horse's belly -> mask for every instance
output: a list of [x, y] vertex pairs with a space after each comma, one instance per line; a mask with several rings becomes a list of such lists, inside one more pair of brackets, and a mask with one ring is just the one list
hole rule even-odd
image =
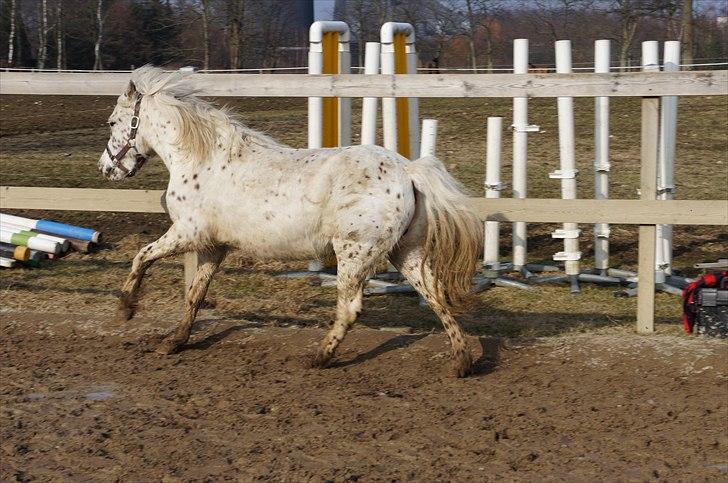
[[234, 246], [248, 256], [261, 259], [300, 260], [315, 258], [328, 244], [328, 240], [318, 235], [316, 226], [305, 219], [289, 217], [282, 213], [273, 214], [263, 212], [254, 214], [248, 214], [238, 223], [218, 233], [218, 241], [230, 246]]

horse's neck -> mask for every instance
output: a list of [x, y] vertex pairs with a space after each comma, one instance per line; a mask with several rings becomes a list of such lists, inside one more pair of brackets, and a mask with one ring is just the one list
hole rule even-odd
[[189, 153], [183, 152], [177, 142], [180, 127], [176, 124], [175, 119], [165, 117], [164, 113], [150, 112], [148, 121], [149, 131], [148, 142], [164, 163], [172, 177], [185, 175], [189, 177], [193, 171], [198, 170], [201, 162], [210, 166], [218, 164], [225, 164], [232, 161], [239, 165], [241, 163], [258, 163], [273, 152], [287, 148], [250, 129], [243, 125], [232, 125], [218, 126], [218, 142], [213, 144], [206, 160], [189, 159]]

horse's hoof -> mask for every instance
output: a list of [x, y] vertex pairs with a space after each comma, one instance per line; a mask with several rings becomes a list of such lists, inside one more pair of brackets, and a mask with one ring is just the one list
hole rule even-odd
[[120, 321], [125, 322], [133, 318], [135, 314], [136, 308], [136, 303], [134, 299], [131, 295], [127, 293], [123, 293], [120, 297], [117, 312], [117, 319]]
[[326, 368], [330, 361], [331, 361], [332, 355], [326, 353], [322, 351], [318, 351], [314, 356], [310, 358], [306, 364], [308, 368]]
[[165, 339], [155, 350], [155, 352], [161, 355], [169, 355], [174, 354], [180, 351], [183, 345], [184, 344], [174, 340]]
[[455, 376], [459, 378], [463, 378], [468, 376], [472, 373], [473, 365], [472, 354], [466, 350], [461, 352], [454, 354], [453, 359], [453, 369]]

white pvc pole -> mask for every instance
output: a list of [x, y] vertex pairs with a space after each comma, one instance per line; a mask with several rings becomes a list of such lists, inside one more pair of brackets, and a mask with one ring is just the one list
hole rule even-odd
[[[323, 99], [320, 97], [308, 97], [308, 148], [312, 149], [321, 148], [323, 143]], [[323, 51], [321, 42], [311, 42], [309, 49], [308, 73], [316, 75], [322, 74], [323, 68]]]
[[421, 137], [422, 141], [421, 148], [421, 157], [430, 156], [436, 156], [437, 129], [438, 125], [438, 121], [434, 119], [424, 119], [422, 122], [422, 133]]
[[[420, 123], [419, 118], [419, 99], [411, 96], [408, 100], [408, 113], [410, 140], [410, 155], [413, 160], [420, 158], [420, 135], [418, 127]], [[414, 43], [406, 43], [407, 74], [417, 74], [418, 64], [418, 57]]]
[[[377, 109], [378, 99], [375, 97], [364, 97], [362, 103], [362, 112], [361, 145], [376, 145]], [[365, 52], [365, 69], [364, 73], [367, 75], [375, 75], [379, 73], [380, 59], [380, 44], [377, 42], [367, 42]]]
[[[485, 198], [500, 198], [501, 184], [500, 176], [502, 153], [502, 117], [487, 117], [487, 140], [486, 161]], [[484, 263], [486, 277], [496, 278], [500, 267], [499, 254], [499, 242], [500, 234], [498, 222], [486, 221], [485, 226]]]
[[[513, 198], [527, 198], [527, 159], [528, 137], [526, 129], [528, 122], [528, 97], [515, 97], [513, 101], [513, 175], [512, 184]], [[525, 222], [515, 222], [512, 227], [513, 249], [513, 267], [516, 271], [520, 270], [525, 266], [527, 258], [527, 226]], [[515, 39], [513, 44], [514, 52], [514, 74], [528, 74], [529, 43], [528, 39]]]
[[[659, 71], [659, 42], [655, 41], [644, 41], [642, 44], [642, 71]], [[655, 261], [655, 283], [661, 283], [665, 281], [665, 273], [663, 269], [665, 262], [664, 249], [659, 226], [657, 230]], [[658, 184], [659, 182], [659, 158], [658, 160]]]
[[[594, 160], [595, 180], [595, 199], [609, 199], [608, 177], [610, 168], [609, 151], [609, 97], [595, 97], [595, 156]], [[604, 223], [596, 223], [594, 227], [594, 246], [595, 268], [603, 272], [609, 268], [609, 236], [610, 232], [609, 225]], [[610, 73], [610, 40], [595, 40], [595, 64], [594, 69], [595, 73]]]
[[[384, 97], [382, 100], [382, 115], [383, 141], [384, 147], [392, 151], [397, 152], [397, 136], [396, 113], [396, 98], [390, 97]], [[394, 44], [390, 43], [381, 43], [381, 73], [384, 75], [393, 75], [395, 71]]]
[[[573, 97], [557, 97], [560, 159], [560, 171], [556, 177], [561, 179], [562, 199], [576, 199], [577, 195], [576, 176], [574, 123], [573, 106]], [[564, 237], [564, 252], [554, 257], [565, 261], [565, 273], [570, 276], [579, 276], [579, 261], [581, 254], [579, 250], [579, 231], [577, 223], [564, 223], [563, 231], [554, 233], [559, 237]], [[571, 41], [567, 40], [556, 41], [556, 73], [572, 73], [571, 46]]]
[[[53, 241], [38, 237], [39, 236], [27, 237], [26, 246], [31, 249], [55, 254], [59, 254], [62, 249], [61, 245]], [[0, 242], [7, 243], [13, 243], [14, 236], [22, 230], [15, 230], [2, 228], [4, 229], [0, 229]]]
[[[347, 146], [351, 145], [351, 98], [339, 97], [338, 102], [339, 106], [338, 111], [338, 120], [339, 146]], [[340, 40], [338, 45], [339, 57], [339, 74], [350, 74], [351, 58], [348, 36], [340, 36]]]
[[70, 244], [68, 240], [64, 238], [37, 232], [33, 231], [33, 229], [23, 226], [5, 222], [0, 222], [0, 229], [17, 233], [23, 231], [32, 231], [36, 233], [35, 237], [51, 241], [57, 243], [61, 246], [61, 251], [65, 251], [69, 249]]
[[[674, 171], [676, 152], [678, 96], [662, 96], [661, 101], [661, 122], [658, 167], [658, 199], [663, 200], [674, 199], [675, 188], [674, 179]], [[672, 225], [657, 225], [657, 237], [658, 243], [662, 242], [662, 249], [664, 265], [663, 269], [668, 276], [672, 272], [673, 236]], [[663, 66], [663, 71], [680, 71], [680, 41], [668, 41], [664, 43]]]

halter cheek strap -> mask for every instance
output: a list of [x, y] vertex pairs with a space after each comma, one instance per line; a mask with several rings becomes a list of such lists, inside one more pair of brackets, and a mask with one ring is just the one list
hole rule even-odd
[[[136, 173], [146, 161], [146, 157], [138, 152], [134, 143], [137, 133], [140, 121], [139, 114], [143, 95], [139, 94], [134, 107], [134, 113], [130, 122], [130, 134], [128, 139], [119, 151], [115, 154], [113, 154], [107, 142], [106, 151], [114, 167], [119, 169], [130, 177]], [[132, 147], [137, 152], [135, 159], [135, 163], [131, 170], [128, 169], [120, 162]]]

